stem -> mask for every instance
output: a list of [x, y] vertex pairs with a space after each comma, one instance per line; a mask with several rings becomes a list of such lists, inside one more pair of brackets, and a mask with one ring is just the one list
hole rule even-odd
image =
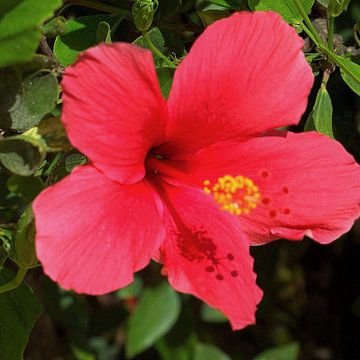
[[23, 281], [28, 270], [29, 269], [27, 269], [20, 267], [19, 267], [15, 277], [10, 281], [7, 283], [0, 286], [0, 294], [15, 289], [20, 286]]
[[315, 38], [317, 43], [322, 44], [323, 44], [323, 41], [312, 23], [305, 10], [304, 9], [302, 4], [300, 0], [293, 0], [295, 5], [303, 19], [308, 29], [309, 29], [313, 36], [313, 38]]
[[316, 39], [313, 35], [311, 31], [306, 27], [304, 23], [300, 23], [300, 26], [302, 29], [309, 37], [315, 44], [316, 46], [320, 48], [320, 45]]
[[326, 89], [328, 81], [330, 77], [330, 73], [331, 74], [329, 70], [327, 68], [325, 71], [324, 69], [322, 80], [321, 87]]
[[328, 37], [327, 41], [328, 43], [328, 47], [332, 52], [333, 50], [334, 32], [334, 24], [335, 18], [329, 14], [328, 17]]
[[89, 8], [107, 13], [117, 13], [115, 14], [122, 13], [129, 13], [129, 11], [112, 5], [107, 4], [94, 0], [65, 0], [65, 3], [74, 4], [72, 5], [77, 5]]
[[45, 36], [41, 36], [40, 43], [40, 47], [43, 53], [48, 56], [51, 60], [56, 66], [59, 72], [62, 73], [64, 72], [64, 68], [60, 63], [53, 53], [53, 52], [48, 44], [47, 40]]
[[[353, 29], [353, 32], [354, 38], [358, 46], [360, 47], [360, 39], [357, 34], [358, 30], [357, 26], [355, 25]], [[359, 30], [360, 32], [360, 29]]]
[[147, 32], [143, 32], [143, 37], [147, 44], [149, 48], [155, 55], [164, 60], [164, 61], [168, 66], [172, 68], [176, 68], [176, 65], [171, 61], [159, 50], [158, 50], [152, 42]]

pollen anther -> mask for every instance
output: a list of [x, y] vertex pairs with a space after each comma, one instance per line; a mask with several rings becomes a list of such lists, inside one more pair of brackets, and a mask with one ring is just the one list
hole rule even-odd
[[212, 185], [208, 179], [203, 182], [203, 189], [205, 193], [212, 195], [215, 201], [219, 204], [221, 209], [236, 215], [247, 214], [257, 207], [261, 196], [258, 188], [251, 179], [240, 175], [236, 176], [227, 175], [218, 178], [216, 182]]

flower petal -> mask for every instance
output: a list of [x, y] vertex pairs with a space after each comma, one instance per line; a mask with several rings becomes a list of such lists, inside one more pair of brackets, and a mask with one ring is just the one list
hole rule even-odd
[[258, 206], [247, 214], [237, 216], [253, 244], [259, 244], [280, 238], [299, 240], [306, 235], [321, 243], [329, 243], [350, 229], [354, 221], [360, 214], [360, 168], [352, 156], [345, 151], [341, 144], [323, 135], [313, 132], [297, 134], [289, 132], [279, 132], [277, 136], [266, 136], [252, 139], [242, 143], [234, 144], [223, 142], [202, 150], [189, 166], [188, 171], [199, 180], [209, 179], [211, 184], [226, 174], [233, 176], [241, 175], [251, 179], [258, 188], [261, 195]]
[[133, 280], [133, 272], [144, 268], [159, 247], [164, 237], [160, 201], [148, 183], [142, 182], [132, 185], [121, 185], [108, 179], [92, 166], [83, 166], [75, 169], [73, 173], [58, 183], [48, 188], [39, 195], [33, 205], [36, 223], [36, 251], [46, 274], [65, 288], [88, 294], [103, 294], [127, 285]]
[[62, 116], [68, 135], [72, 144], [91, 159], [94, 165], [100, 169], [110, 178], [125, 183], [132, 183], [141, 179], [144, 175], [144, 160], [150, 148], [160, 144], [163, 140], [165, 123], [167, 118], [166, 104], [161, 94], [156, 75], [151, 52], [132, 45], [119, 43], [110, 45], [100, 45], [84, 52], [74, 66], [67, 69], [62, 82], [64, 104]]
[[168, 103], [171, 120], [167, 128], [167, 144], [162, 151], [178, 157], [185, 152], [193, 152], [205, 146], [221, 140], [250, 135], [286, 125], [297, 124], [306, 107], [308, 95], [313, 83], [312, 72], [301, 50], [303, 42], [294, 29], [284, 22], [279, 15], [271, 12], [240, 12], [226, 19], [220, 20], [208, 27], [193, 45], [190, 52], [182, 62], [176, 72]]
[[239, 329], [255, 322], [255, 316], [256, 306], [262, 298], [262, 291], [255, 285], [256, 276], [253, 271], [253, 260], [249, 253], [249, 243], [247, 238], [243, 233], [238, 222], [229, 214], [220, 212], [210, 198], [197, 189], [177, 186], [166, 185], [165, 201], [169, 212], [165, 212], [165, 223], [167, 227], [167, 237], [161, 249], [164, 271], [168, 276], [170, 284], [178, 291], [193, 294], [214, 307], [219, 309], [227, 315], [234, 329]]

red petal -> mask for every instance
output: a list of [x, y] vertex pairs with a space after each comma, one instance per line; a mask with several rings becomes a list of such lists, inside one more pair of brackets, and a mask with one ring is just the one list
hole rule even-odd
[[242, 232], [238, 222], [229, 214], [220, 212], [210, 198], [197, 189], [166, 185], [162, 196], [168, 207], [169, 211], [165, 217], [165, 223], [167, 227], [167, 237], [161, 249], [165, 272], [168, 276], [171, 284], [176, 290], [195, 295], [212, 306], [219, 309], [227, 315], [234, 329], [239, 329], [255, 322], [255, 316], [256, 306], [262, 298], [262, 291], [255, 285], [256, 276], [253, 272], [253, 260], [249, 253], [249, 245], [247, 237]]
[[149, 184], [142, 182], [132, 185], [121, 185], [108, 179], [91, 166], [85, 166], [76, 168], [71, 175], [42, 192], [34, 202], [33, 207], [35, 215], [37, 232], [36, 241], [36, 251], [46, 274], [65, 288], [88, 294], [103, 294], [127, 285], [133, 280], [133, 272], [145, 267], [162, 242], [164, 236], [159, 206], [159, 200]]
[[158, 83], [151, 53], [148, 51], [129, 44], [118, 43], [111, 45], [101, 45], [86, 51], [74, 66], [67, 69], [62, 82], [64, 103], [62, 117], [63, 121], [72, 144], [90, 158], [96, 167], [100, 169], [109, 177], [120, 182], [131, 183], [138, 181], [144, 176], [144, 160], [150, 148], [163, 142], [164, 128], [167, 117], [166, 103], [162, 97]]
[[251, 179], [259, 188], [261, 199], [257, 207], [247, 215], [242, 215], [238, 217], [244, 229], [253, 243], [264, 243], [278, 238], [299, 239], [306, 235], [322, 243], [329, 243], [350, 229], [354, 221], [360, 214], [360, 167], [339, 143], [315, 132], [298, 134], [281, 132], [276, 136], [270, 136], [255, 138], [240, 144], [219, 143], [201, 151], [190, 166], [193, 176], [199, 179], [208, 179], [214, 182], [226, 174], [234, 176], [242, 175]]
[[301, 50], [303, 42], [294, 29], [284, 22], [279, 15], [271, 12], [241, 12], [208, 27], [193, 45], [190, 52], [180, 65], [176, 72], [168, 103], [171, 120], [167, 130], [167, 139], [169, 143], [165, 150], [173, 156], [180, 156], [185, 152], [193, 152], [205, 146], [221, 140], [254, 134], [278, 127], [298, 123], [306, 107], [308, 95], [313, 83], [313, 75], [310, 67], [307, 63]]

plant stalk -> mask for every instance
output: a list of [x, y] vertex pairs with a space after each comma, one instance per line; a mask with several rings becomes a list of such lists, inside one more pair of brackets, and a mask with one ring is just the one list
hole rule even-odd
[[20, 267], [19, 267], [15, 277], [10, 281], [7, 283], [0, 286], [0, 294], [18, 288], [22, 283], [28, 270], [28, 269]]
[[303, 6], [300, 0], [293, 0], [295, 5], [303, 19], [307, 27], [311, 32], [317, 43], [322, 44], [323, 44], [323, 41], [311, 21], [303, 7]]
[[143, 32], [143, 37], [147, 44], [149, 48], [153, 53], [164, 61], [168, 66], [172, 68], [176, 68], [176, 65], [171, 61], [158, 49], [156, 47], [152, 42], [147, 32]]
[[334, 33], [334, 26], [335, 18], [329, 14], [328, 17], [328, 37], [327, 41], [328, 43], [328, 48], [332, 51], [333, 51]]

